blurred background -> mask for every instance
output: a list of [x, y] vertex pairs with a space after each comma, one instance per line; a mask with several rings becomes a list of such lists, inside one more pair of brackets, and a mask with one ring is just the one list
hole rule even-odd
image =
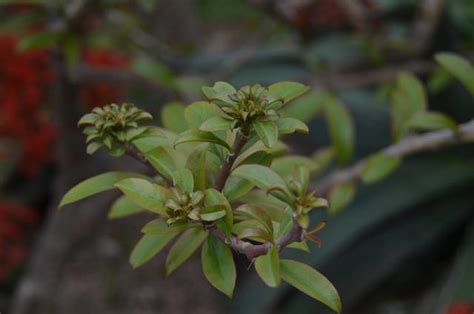
[[[292, 113], [310, 123], [310, 135], [285, 138], [294, 151], [316, 158], [331, 157], [320, 153], [331, 144], [326, 121], [319, 115], [318, 92], [325, 90], [337, 94], [353, 121], [355, 153], [347, 163], [332, 162], [321, 177], [391, 144], [389, 95], [398, 71], [414, 72], [426, 85], [430, 108], [446, 113], [460, 123], [474, 119], [474, 99], [463, 86], [437, 67], [432, 55], [440, 51], [453, 51], [469, 60], [474, 60], [474, 0], [135, 0], [66, 0], [0, 1], [0, 6], [0, 312], [18, 314], [53, 313], [256, 313], [329, 313], [324, 307], [285, 284], [277, 289], [268, 289], [248, 268], [248, 260], [238, 257], [240, 273], [233, 301], [223, 297], [205, 281], [197, 255], [167, 279], [164, 273], [164, 254], [136, 271], [128, 263], [128, 255], [140, 235], [140, 227], [150, 218], [145, 214], [107, 221], [107, 208], [117, 195], [111, 192], [85, 200], [58, 213], [57, 202], [67, 189], [84, 178], [112, 169], [143, 170], [133, 160], [112, 158], [104, 154], [86, 155], [84, 139], [76, 125], [80, 116], [95, 106], [130, 101], [155, 115], [155, 124], [179, 129], [174, 117], [182, 111], [182, 104], [203, 98], [199, 87], [224, 79], [237, 86], [252, 83], [266, 84], [283, 80], [303, 81], [314, 89], [302, 106], [292, 108]], [[339, 211], [325, 214], [329, 225], [321, 232], [322, 248], [312, 247], [312, 253], [288, 252], [314, 265], [334, 283], [342, 297], [344, 313], [363, 314], [474, 314], [474, 145], [466, 144], [407, 157], [397, 171], [378, 184], [359, 186], [354, 200]]]

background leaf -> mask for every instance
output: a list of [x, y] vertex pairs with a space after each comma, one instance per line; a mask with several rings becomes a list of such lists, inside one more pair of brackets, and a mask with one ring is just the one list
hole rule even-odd
[[327, 278], [309, 266], [300, 262], [289, 260], [281, 260], [281, 275], [284, 280], [301, 291], [315, 299], [325, 304], [338, 313], [340, 312], [342, 307], [340, 298], [335, 288]]

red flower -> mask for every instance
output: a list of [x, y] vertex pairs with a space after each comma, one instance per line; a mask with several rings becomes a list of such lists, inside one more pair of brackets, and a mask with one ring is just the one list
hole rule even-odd
[[[118, 102], [121, 95], [121, 90], [116, 86], [105, 83], [97, 83], [93, 84], [86, 84], [81, 90], [81, 97], [84, 104], [90, 109], [94, 107], [101, 106], [110, 103]], [[108, 69], [120, 69], [125, 67], [128, 63], [128, 59], [124, 56], [116, 53], [110, 50], [103, 49], [99, 50], [92, 50], [88, 49], [83, 52], [83, 57], [86, 63], [97, 68]]]
[[28, 247], [28, 229], [37, 222], [38, 216], [34, 210], [10, 201], [0, 201], [0, 281], [7, 280], [10, 274], [22, 264], [26, 256], [26, 252]]
[[452, 303], [444, 313], [447, 314], [473, 314], [474, 312], [474, 304], [470, 303]]

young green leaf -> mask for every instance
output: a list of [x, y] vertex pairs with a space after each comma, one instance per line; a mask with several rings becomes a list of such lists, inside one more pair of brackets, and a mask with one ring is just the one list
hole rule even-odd
[[129, 178], [119, 181], [114, 185], [121, 190], [130, 200], [139, 206], [157, 213], [165, 215], [166, 211], [164, 206], [164, 202], [168, 199], [168, 190], [163, 187], [156, 184], [150, 182], [144, 179], [134, 178]]
[[300, 262], [284, 259], [280, 263], [281, 278], [299, 290], [313, 298], [323, 303], [336, 312], [340, 314], [342, 306], [340, 298], [337, 291], [330, 281], [327, 278], [317, 271], [309, 266]]
[[181, 169], [180, 169], [173, 172], [173, 183], [174, 185], [179, 187], [182, 191], [190, 193], [194, 191], [194, 180], [193, 175], [189, 169], [185, 168]]
[[233, 214], [232, 209], [226, 197], [220, 192], [212, 188], [205, 190], [205, 196], [204, 200], [206, 208], [217, 205], [222, 205], [225, 207], [226, 213], [224, 217], [218, 220], [217, 220], [216, 224], [219, 228], [225, 232], [227, 237], [231, 236], [232, 227], [233, 223]]
[[341, 163], [347, 163], [352, 158], [354, 147], [354, 129], [352, 120], [350, 115], [346, 108], [334, 97], [329, 97], [326, 103], [326, 116], [328, 124], [330, 136], [338, 159]]
[[172, 102], [164, 105], [161, 111], [161, 118], [163, 126], [168, 129], [174, 132], [179, 133], [185, 131], [188, 127], [187, 123], [184, 117], [184, 113], [185, 107], [182, 103], [176, 102]]
[[231, 250], [228, 246], [214, 236], [209, 236], [204, 243], [201, 256], [203, 271], [209, 282], [217, 289], [222, 292], [230, 298], [232, 297], [236, 278], [236, 270]]
[[175, 162], [172, 156], [168, 152], [164, 147], [158, 147], [146, 153], [146, 157], [152, 166], [162, 175], [167, 179], [171, 179], [172, 175], [176, 168]]
[[329, 201], [330, 207], [329, 209], [331, 213], [335, 213], [339, 211], [339, 210], [343, 208], [351, 202], [355, 195], [356, 188], [352, 182], [348, 182], [339, 185], [333, 188], [329, 193]]
[[450, 129], [456, 131], [458, 127], [457, 123], [453, 119], [446, 115], [438, 112], [419, 112], [411, 117], [407, 123], [407, 127], [410, 129], [419, 130], [427, 130]]
[[168, 254], [166, 261], [166, 272], [168, 276], [173, 272], [193, 254], [202, 244], [208, 236], [208, 231], [206, 231], [201, 228], [193, 228], [186, 231], [182, 234], [171, 248]]
[[163, 235], [145, 234], [141, 239], [136, 245], [131, 254], [130, 258], [130, 262], [133, 267], [136, 268], [142, 265], [148, 261], [162, 250], [178, 233], [178, 232]]
[[233, 120], [218, 116], [217, 116], [209, 118], [205, 121], [199, 126], [199, 130], [203, 131], [212, 132], [220, 131], [225, 130], [229, 130], [232, 128]]
[[199, 101], [193, 103], [185, 108], [184, 115], [186, 120], [189, 126], [196, 129], [200, 127], [205, 121], [213, 117], [222, 116], [223, 114], [222, 110], [216, 105], [212, 103], [203, 101]]
[[259, 138], [260, 138], [267, 148], [271, 148], [276, 142], [278, 139], [278, 129], [274, 122], [272, 121], [254, 121], [253, 126]]
[[145, 176], [136, 173], [122, 172], [109, 172], [87, 179], [81, 182], [69, 190], [63, 197], [59, 205], [60, 208], [66, 205], [80, 200], [101, 192], [113, 189], [115, 184], [120, 181], [127, 178], [144, 178]]
[[387, 176], [396, 169], [399, 165], [401, 160], [397, 157], [381, 153], [374, 155], [368, 159], [362, 170], [362, 180], [366, 183], [372, 183], [377, 181]]
[[309, 129], [307, 125], [302, 121], [294, 118], [289, 117], [287, 118], [279, 118], [276, 122], [279, 134], [290, 134], [296, 132], [302, 133], [306, 134], [309, 133]]
[[285, 104], [307, 92], [310, 89], [309, 86], [296, 82], [287, 81], [283, 81], [270, 85], [268, 88], [269, 92], [274, 96], [282, 98]]
[[226, 148], [230, 151], [230, 147], [227, 142], [224, 141], [219, 138], [212, 133], [208, 132], [201, 131], [195, 130], [190, 130], [185, 132], [184, 132], [179, 135], [174, 144], [176, 146], [180, 144], [194, 142], [205, 142], [217, 144]]
[[286, 186], [285, 182], [279, 175], [269, 168], [261, 165], [248, 164], [240, 166], [233, 171], [232, 175], [243, 178], [248, 180], [254, 184], [261, 189], [265, 190], [270, 188], [275, 185], [281, 185]]
[[113, 219], [120, 218], [139, 213], [144, 211], [145, 209], [139, 206], [133, 202], [131, 201], [124, 195], [124, 196], [119, 197], [112, 205], [108, 213], [108, 217], [109, 219]]
[[258, 274], [263, 281], [270, 287], [278, 287], [281, 281], [280, 276], [280, 265], [278, 249], [276, 246], [272, 246], [267, 253], [256, 258], [255, 263], [255, 268]]
[[439, 53], [435, 55], [436, 61], [452, 75], [462, 82], [462, 83], [469, 91], [474, 96], [474, 66], [469, 62], [463, 58], [459, 56], [452, 53]]
[[213, 87], [203, 87], [203, 91], [206, 96], [210, 99], [214, 98], [214, 96], [219, 94], [222, 95], [226, 95], [231, 94], [236, 92], [236, 90], [233, 86], [226, 82], [219, 81], [215, 83]]
[[223, 205], [211, 205], [213, 206], [208, 206], [202, 209], [199, 214], [199, 217], [203, 220], [208, 222], [217, 220], [225, 216], [227, 212], [227, 206]]

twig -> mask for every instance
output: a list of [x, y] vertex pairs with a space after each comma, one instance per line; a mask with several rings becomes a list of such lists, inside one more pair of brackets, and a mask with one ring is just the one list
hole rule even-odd
[[226, 159], [221, 168], [221, 170], [215, 182], [214, 187], [216, 190], [221, 191], [224, 187], [227, 180], [230, 174], [232, 167], [240, 152], [243, 147], [247, 142], [249, 138], [246, 132], [239, 130], [236, 135], [236, 136], [232, 150], [228, 155]]
[[[474, 142], [474, 120], [460, 125], [458, 133], [448, 130], [443, 130], [426, 133], [421, 135], [411, 136], [398, 143], [381, 150], [380, 153], [397, 157], [402, 157], [424, 151], [439, 149], [450, 145], [468, 143]], [[332, 188], [340, 184], [356, 180], [360, 177], [363, 169], [368, 159], [363, 159], [351, 167], [336, 172], [321, 181], [315, 188], [321, 196], [327, 195]]]
[[441, 16], [446, 3], [446, 0], [425, 0], [421, 1], [420, 8], [420, 12], [419, 17], [415, 19], [415, 23], [413, 29], [413, 33], [412, 44], [418, 51], [422, 52], [426, 50], [438, 25]]
[[145, 86], [151, 89], [157, 90], [161, 93], [171, 96], [173, 95], [170, 89], [151, 80], [143, 76], [133, 73], [129, 71], [112, 69], [98, 69], [85, 64], [81, 64], [69, 70], [68, 74], [72, 82], [77, 84], [94, 83], [105, 83], [130, 85], [128, 84]]
[[[211, 233], [222, 241], [229, 245], [233, 249], [238, 252], [245, 255], [250, 261], [259, 256], [266, 254], [273, 244], [271, 242], [267, 242], [260, 244], [253, 244], [247, 241], [238, 239], [238, 237], [232, 236], [229, 240], [222, 231], [213, 226], [210, 230]], [[283, 237], [275, 243], [280, 251], [288, 245], [294, 242], [302, 241], [303, 235], [304, 230], [300, 227], [296, 221], [293, 221], [293, 226], [291, 230]]]
[[359, 32], [364, 33], [369, 33], [369, 26], [367, 20], [368, 15], [365, 9], [359, 2], [352, 0], [335, 0], [339, 6], [345, 13], [347, 17], [351, 23]]

